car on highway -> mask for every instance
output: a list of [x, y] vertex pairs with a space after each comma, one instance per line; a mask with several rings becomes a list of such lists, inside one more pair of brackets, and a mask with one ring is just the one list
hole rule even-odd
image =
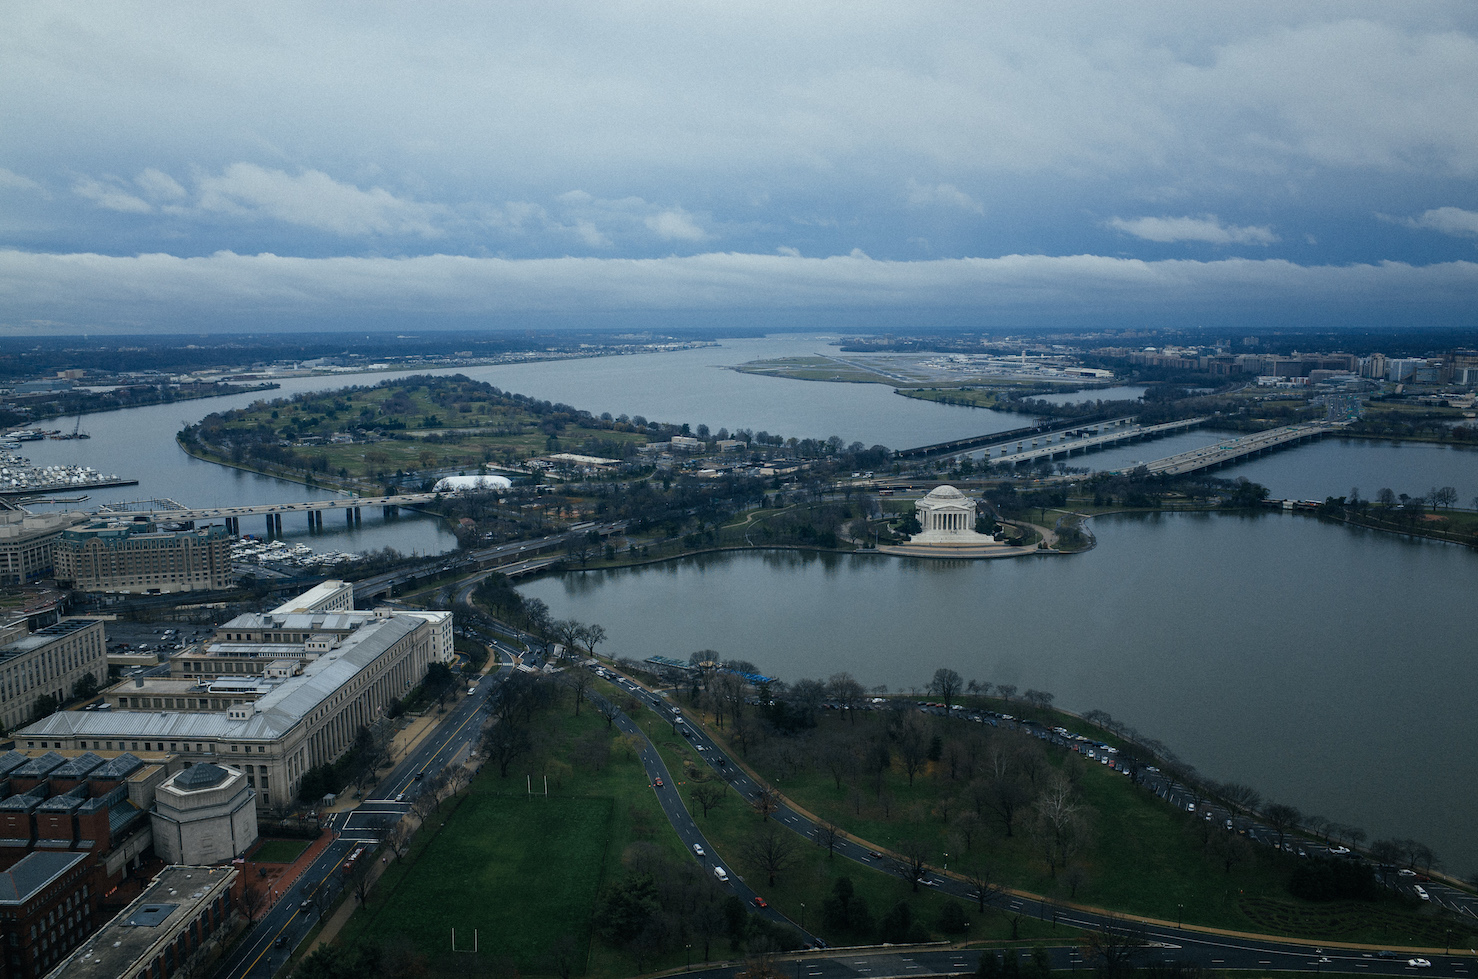
[[752, 903], [754, 907], [762, 909], [768, 907], [768, 903], [762, 896], [757, 896], [752, 899]]
[[1336, 845], [1329, 849], [1329, 854], [1339, 856], [1351, 854], [1350, 848], [1340, 845]]
[[1423, 901], [1430, 901], [1430, 896], [1426, 889], [1419, 885], [1414, 885], [1414, 892], [1419, 899]]
[[663, 787], [664, 783], [662, 777], [656, 777], [653, 782], [654, 786], [658, 788]]
[[398, 803], [403, 802], [405, 798], [405, 793], [402, 792], [397, 794], [394, 801]]
[[867, 857], [874, 860], [883, 860], [883, 855], [880, 851], [872, 850], [867, 851]]
[[692, 849], [695, 855], [699, 857], [704, 857], [706, 854], [704, 847], [700, 844], [694, 842]]
[[1412, 958], [1407, 960], [1407, 966], [1413, 968], [1430, 968], [1432, 964], [1427, 958]]

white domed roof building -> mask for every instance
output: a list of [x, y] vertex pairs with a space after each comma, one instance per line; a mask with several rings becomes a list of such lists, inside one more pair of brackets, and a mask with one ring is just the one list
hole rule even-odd
[[478, 491], [500, 491], [509, 489], [512, 485], [511, 480], [503, 476], [484, 474], [482, 475], [456, 476], [446, 477], [438, 481], [431, 490], [435, 493], [448, 493]]
[[978, 535], [975, 531], [977, 503], [955, 487], [941, 484], [916, 502], [916, 514], [922, 529], [910, 539], [910, 543], [944, 543], [983, 539], [983, 535]]

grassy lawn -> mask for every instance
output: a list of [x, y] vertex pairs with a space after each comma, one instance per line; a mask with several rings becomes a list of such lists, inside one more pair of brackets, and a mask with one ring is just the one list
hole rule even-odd
[[[882, 712], [862, 712], [851, 725], [841, 712], [821, 711], [818, 728], [792, 737], [772, 735], [751, 746], [748, 755], [731, 743], [725, 747], [731, 757], [742, 758], [799, 806], [888, 851], [914, 842], [928, 847], [932, 867], [964, 868], [986, 866], [994, 879], [1008, 886], [1130, 914], [1245, 931], [1378, 944], [1429, 944], [1446, 930], [1430, 913], [1394, 896], [1370, 903], [1322, 904], [1296, 899], [1285, 888], [1298, 859], [1257, 845], [1238, 846], [1230, 870], [1222, 858], [1226, 833], [1169, 805], [1112, 770], [1057, 748], [1046, 749], [1045, 764], [1069, 776], [1089, 816], [1089, 833], [1069, 872], [1052, 874], [1030, 829], [1031, 811], [1024, 805], [1009, 836], [997, 814], [987, 812], [966, 840], [960, 830], [967, 789], [962, 779], [950, 779], [945, 762], [927, 763], [910, 784], [897, 758], [879, 782], [855, 770], [838, 780], [817, 761], [838, 741], [865, 739], [884, 721]], [[713, 824], [720, 851], [744, 867], [743, 845], [759, 819], [736, 797], [700, 825]], [[945, 738], [998, 736], [995, 729], [954, 719], [927, 718], [931, 730]], [[692, 753], [688, 745], [657, 718], [645, 722], [672, 762]], [[1088, 733], [1089, 724], [1014, 702], [995, 707]], [[811, 878], [820, 872], [809, 866], [783, 886], [810, 907], [822, 889]], [[879, 900], [895, 900], [903, 881], [882, 877]], [[721, 738], [728, 733], [709, 724], [709, 731]], [[783, 889], [774, 903], [788, 900]]]
[[[626, 954], [591, 939], [591, 916], [598, 890], [617, 873], [632, 846], [642, 842], [676, 857], [686, 852], [662, 813], [639, 762], [614, 744], [614, 733], [587, 704], [575, 718], [568, 695], [552, 712], [534, 718], [536, 754], [513, 763], [506, 780], [489, 763], [455, 805], [447, 802], [417, 834], [407, 857], [389, 867], [365, 906], [354, 915], [340, 940], [348, 944], [372, 938], [388, 945], [407, 941], [426, 957], [435, 975], [462, 975], [500, 960], [512, 962], [523, 975], [551, 973], [545, 956], [558, 939], [570, 935], [579, 946], [577, 974], [600, 977], [632, 975], [639, 970]], [[473, 929], [478, 929], [479, 958], [450, 952], [451, 927], [456, 927], [459, 948], [471, 946]], [[527, 774], [538, 787], [548, 775], [550, 795], [529, 798], [524, 789]], [[656, 960], [659, 968], [683, 962], [681, 949]]]
[[290, 864], [307, 849], [312, 841], [291, 839], [267, 839], [251, 854], [250, 860], [260, 863], [277, 863]]
[[[856, 894], [865, 899], [875, 919], [880, 918], [895, 905], [906, 902], [915, 918], [929, 931], [931, 939], [956, 941], [1063, 940], [1079, 933], [1074, 929], [989, 909], [982, 914], [975, 903], [962, 903], [921, 886], [917, 891], [898, 875], [880, 871], [828, 853], [826, 849], [785, 829], [784, 833], [796, 841], [794, 863], [778, 875], [772, 887], [764, 870], [751, 856], [751, 840], [766, 829], [765, 820], [732, 790], [722, 804], [705, 815], [688, 797], [689, 788], [703, 781], [722, 781], [698, 759], [689, 742], [673, 733], [670, 725], [647, 710], [632, 714], [661, 752], [699, 827], [731, 873], [737, 875], [767, 899], [772, 906], [836, 946], [877, 941], [876, 935], [860, 936], [825, 927], [819, 912], [839, 877], [850, 878]], [[949, 934], [938, 929], [939, 916], [948, 903], [960, 903], [970, 924], [966, 933]]]
[[485, 778], [392, 890], [376, 897], [355, 919], [360, 933], [388, 937], [402, 935], [424, 952], [430, 953], [433, 966], [444, 972], [457, 972], [457, 956], [450, 951], [451, 929], [457, 930], [459, 947], [471, 948], [475, 929], [481, 952], [494, 958], [512, 957], [523, 971], [535, 971], [543, 954], [564, 934], [575, 934], [588, 943], [586, 922], [605, 871], [615, 803], [612, 797], [537, 796], [496, 794]]

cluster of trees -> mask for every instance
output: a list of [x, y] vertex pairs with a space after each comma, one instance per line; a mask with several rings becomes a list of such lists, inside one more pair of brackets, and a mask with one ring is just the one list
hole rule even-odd
[[595, 906], [593, 923], [596, 934], [610, 946], [623, 949], [635, 959], [640, 972], [663, 954], [690, 944], [695, 954], [700, 948], [705, 962], [725, 944], [730, 951], [756, 955], [799, 948], [804, 943], [799, 932], [750, 913], [741, 899], [721, 888], [704, 867], [689, 860], [677, 861], [652, 844], [637, 843], [629, 850], [622, 874], [603, 888]]
[[1094, 506], [1122, 506], [1132, 508], [1153, 508], [1161, 505], [1170, 494], [1191, 501], [1217, 500], [1222, 508], [1241, 509], [1256, 506], [1269, 495], [1266, 487], [1240, 476], [1232, 481], [1203, 474], [1174, 477], [1151, 474], [1141, 467], [1127, 473], [1097, 473], [1084, 482], [1084, 488], [1092, 491]]
[[[894, 697], [881, 705], [865, 704], [866, 690], [847, 673], [836, 674], [827, 681], [761, 682], [750, 710], [735, 675], [716, 671], [694, 683], [689, 698], [722, 717], [734, 742], [759, 765], [787, 777], [809, 769], [827, 774], [854, 813], [923, 822], [934, 819], [948, 828], [951, 851], [967, 855], [986, 852], [991, 838], [1025, 837], [1051, 877], [1069, 870], [1092, 839], [1093, 812], [1078, 792], [1083, 763], [1074, 755], [1059, 766], [1052, 763], [1038, 740], [1021, 731], [955, 723], [919, 711], [913, 701]], [[1015, 685], [966, 682], [954, 670], [940, 669], [930, 684], [931, 691], [948, 705], [964, 694], [1017, 696]], [[938, 799], [927, 811], [913, 812], [894, 796], [891, 785], [900, 777], [911, 787], [920, 778], [932, 780]], [[911, 863], [899, 873], [917, 883], [934, 855], [923, 845], [899, 849]], [[817, 729], [818, 712], [828, 705], [845, 711], [846, 728]], [[1054, 699], [1048, 691], [1027, 691], [1029, 702], [1045, 708]]]

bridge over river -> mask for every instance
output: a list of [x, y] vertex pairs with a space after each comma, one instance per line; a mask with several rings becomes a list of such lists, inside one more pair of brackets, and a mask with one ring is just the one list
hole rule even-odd
[[302, 513], [307, 516], [309, 530], [322, 529], [324, 512], [343, 511], [350, 526], [360, 523], [362, 508], [380, 506], [386, 516], [394, 515], [401, 508], [432, 502], [438, 495], [431, 493], [413, 493], [378, 497], [353, 497], [256, 505], [191, 508], [161, 500], [147, 501], [155, 506], [108, 508], [103, 511], [114, 515], [125, 513], [158, 521], [192, 521], [222, 519], [230, 533], [240, 536], [240, 521], [243, 517], [264, 516], [267, 536], [280, 536], [282, 532], [282, 515], [288, 513]]
[[[1083, 429], [1053, 434], [1031, 439], [1029, 448], [1025, 439], [996, 444], [985, 449], [987, 460], [1017, 465], [1096, 451], [1129, 442], [1155, 438], [1198, 427], [1208, 421], [1206, 416], [1146, 426], [1131, 424], [1131, 419], [1123, 419]], [[1002, 453], [993, 460], [989, 452], [998, 447]]]
[[1186, 452], [1150, 463], [1145, 468], [1152, 474], [1181, 475], [1221, 466], [1238, 460], [1309, 440], [1319, 438], [1342, 427], [1340, 423], [1316, 422], [1271, 429]]

